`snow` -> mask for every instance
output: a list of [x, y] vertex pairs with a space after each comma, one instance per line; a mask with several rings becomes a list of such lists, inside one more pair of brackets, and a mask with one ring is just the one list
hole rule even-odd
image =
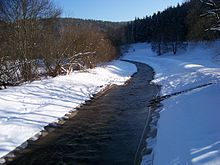
[[[220, 112], [218, 107], [217, 107], [220, 97], [219, 93], [220, 89], [219, 85], [215, 85], [199, 90], [174, 98], [169, 99], [165, 101], [165, 109], [161, 113], [161, 117], [159, 120], [159, 128], [157, 140], [157, 145], [155, 149], [155, 159], [154, 164], [174, 164], [178, 161], [178, 164], [210, 164], [217, 160], [220, 164], [220, 137], [218, 125], [219, 125], [219, 118]], [[162, 126], [165, 122], [167, 126]]]
[[[172, 97], [162, 101], [163, 107], [154, 113], [150, 125], [153, 130], [157, 129], [157, 138], [150, 137], [146, 140], [149, 147], [153, 147], [153, 152], [149, 155], [143, 156], [142, 165], [147, 165], [152, 163], [155, 165], [174, 165], [220, 164], [220, 133], [219, 128], [220, 122], [219, 118], [220, 114], [219, 104], [220, 96], [220, 55], [218, 54], [220, 42], [190, 44], [187, 50], [180, 52], [176, 55], [167, 54], [161, 56], [157, 56], [151, 50], [150, 45], [144, 43], [131, 45], [129, 51], [125, 53], [123, 59], [145, 63], [153, 67], [156, 72], [155, 80], [152, 82], [162, 85], [161, 95], [165, 95], [210, 83], [214, 84], [204, 87]], [[54, 78], [47, 79], [16, 87], [13, 87], [0, 91], [0, 157], [4, 156], [30, 138], [36, 139], [47, 124], [56, 122], [84, 102], [110, 84], [115, 84], [120, 85], [124, 84], [137, 69], [133, 64], [126, 62], [117, 60], [104, 66], [100, 66], [94, 69], [83, 71], [78, 71], [66, 76], [61, 76]], [[4, 163], [4, 159], [0, 159], [0, 164]], [[156, 112], [160, 114], [159, 120]]]
[[157, 135], [156, 139], [150, 138], [147, 139], [148, 147], [154, 147], [153, 152], [149, 155], [143, 156], [142, 165], [154, 164], [155, 165], [183, 165], [220, 164], [220, 133], [219, 128], [220, 122], [219, 118], [220, 114], [219, 104], [220, 96], [220, 55], [218, 54], [220, 42], [216, 41], [217, 42], [190, 44], [187, 50], [181, 52], [176, 55], [167, 54], [160, 56], [156, 56], [151, 50], [149, 45], [145, 43], [132, 45], [129, 51], [124, 55], [124, 59], [145, 63], [153, 67], [156, 72], [155, 80], [153, 82], [162, 85], [161, 95], [164, 95], [185, 90], [194, 87], [209, 83], [213, 83], [213, 85], [208, 86], [175, 96], [165, 100], [162, 102], [163, 106], [159, 111], [160, 115], [159, 120], [155, 118], [152, 120], [158, 120], [157, 127]]
[[[106, 86], [111, 84], [122, 85], [129, 79], [131, 75], [135, 73], [137, 69], [135, 65], [127, 62], [117, 60], [107, 64], [107, 65], [84, 71], [78, 71], [66, 76], [59, 76], [55, 78], [52, 78], [39, 81], [35, 81], [29, 84], [9, 88], [4, 90], [0, 90], [0, 155], [1, 158], [22, 144], [30, 138], [36, 139], [38, 134], [43, 130], [46, 125], [56, 122], [66, 114], [72, 111], [86, 100], [90, 99], [90, 97], [105, 88]], [[4, 163], [4, 159], [0, 159], [0, 163]]]

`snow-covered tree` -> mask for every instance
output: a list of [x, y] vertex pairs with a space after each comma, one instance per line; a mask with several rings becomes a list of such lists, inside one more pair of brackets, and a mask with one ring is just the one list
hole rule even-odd
[[208, 8], [207, 12], [202, 15], [202, 16], [206, 16], [212, 18], [210, 19], [214, 19], [214, 24], [211, 26], [209, 30], [218, 31], [220, 31], [220, 0], [200, 0], [201, 2], [206, 4], [208, 7]]

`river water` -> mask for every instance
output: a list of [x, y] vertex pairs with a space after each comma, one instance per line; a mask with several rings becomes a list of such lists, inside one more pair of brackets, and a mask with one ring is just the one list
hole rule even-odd
[[[155, 84], [151, 83], [154, 75], [152, 68], [146, 65], [138, 63], [133, 63], [137, 65], [138, 71], [124, 86], [116, 86], [101, 95], [97, 96], [79, 109], [74, 117], [70, 118], [66, 122], [55, 129], [54, 131], [34, 142], [30, 142], [24, 151], [15, 152], [16, 156], [13, 161], [6, 163], [13, 165], [32, 165], [57, 164], [62, 165], [66, 164], [77, 165], [133, 165], [138, 146], [140, 141], [147, 118], [148, 112], [148, 106], [151, 99], [155, 97], [158, 92], [158, 88]], [[141, 158], [141, 155], [138, 155], [136, 165]]]

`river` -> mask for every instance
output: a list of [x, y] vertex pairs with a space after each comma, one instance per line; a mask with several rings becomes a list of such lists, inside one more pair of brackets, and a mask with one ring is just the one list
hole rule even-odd
[[128, 165], [139, 164], [141, 157], [140, 153], [136, 159], [135, 163], [135, 156], [146, 122], [149, 109], [148, 107], [149, 103], [157, 94], [159, 87], [150, 82], [154, 76], [152, 68], [144, 64], [139, 63], [135, 63], [139, 71], [123, 86], [115, 86], [106, 92], [99, 94], [78, 109], [76, 115], [68, 120], [46, 136], [43, 137], [36, 141], [30, 141], [24, 150], [15, 152], [16, 157], [11, 161], [6, 163], [12, 165], [32, 165], [57, 164], [62, 165], [66, 164], [77, 165]]

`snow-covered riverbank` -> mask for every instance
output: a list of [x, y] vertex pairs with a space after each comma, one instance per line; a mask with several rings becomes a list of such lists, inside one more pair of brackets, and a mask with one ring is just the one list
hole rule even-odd
[[[110, 84], [114, 84], [121, 85], [130, 78], [131, 75], [136, 72], [136, 66], [130, 63], [121, 61], [114, 61], [106, 65], [85, 71], [75, 72], [66, 76], [59, 76], [55, 78], [46, 79], [41, 81], [36, 81], [29, 84], [10, 88], [0, 91], [0, 158], [20, 145], [28, 139], [34, 136], [44, 129], [44, 126], [57, 121], [67, 113], [74, 110], [74, 108], [78, 106], [88, 99], [94, 94], [100, 91]], [[0, 163], [5, 161], [1, 158]]]
[[[154, 82], [162, 85], [161, 95], [165, 95], [195, 87], [209, 83], [213, 83], [212, 85], [173, 97], [163, 101], [163, 107], [160, 112], [160, 117], [158, 123], [158, 131], [156, 139], [151, 139], [154, 149], [151, 156], [154, 157], [153, 161], [154, 165], [191, 164], [220, 164], [220, 132], [218, 127], [220, 124], [219, 116], [220, 116], [219, 104], [220, 96], [220, 56], [218, 56], [218, 51], [219, 43], [216, 42], [211, 45], [200, 44], [189, 47], [187, 51], [174, 55], [169, 55], [157, 56], [151, 51], [150, 46], [144, 43], [132, 45], [128, 52], [124, 54], [124, 59], [136, 61], [148, 64], [154, 68], [156, 72], [156, 76]], [[133, 64], [122, 61], [114, 61], [108, 65], [85, 71], [79, 72], [75, 72], [70, 75], [32, 82], [32, 83], [0, 91], [0, 158], [15, 148], [44, 129], [44, 126], [57, 121], [89, 98], [94, 94], [100, 91], [110, 84], [116, 84], [120, 85], [130, 78], [131, 75], [136, 72], [136, 68]], [[149, 160], [149, 155], [143, 158], [142, 164], [147, 165]], [[0, 163], [5, 160], [0, 159]]]
[[153, 163], [155, 165], [172, 165], [176, 164], [180, 165], [193, 164], [220, 164], [220, 133], [219, 128], [220, 122], [219, 118], [220, 114], [219, 104], [220, 98], [220, 56], [218, 50], [220, 46], [219, 41], [208, 45], [201, 43], [190, 47], [184, 52], [174, 55], [169, 54], [161, 56], [156, 56], [151, 50], [149, 45], [145, 44], [136, 44], [132, 45], [128, 53], [125, 54], [124, 59], [132, 60], [148, 64], [154, 68], [156, 72], [156, 76], [154, 82], [162, 85], [161, 95], [165, 95], [184, 90], [201, 85], [209, 83], [213, 83], [213, 85], [199, 89], [170, 98], [162, 102], [163, 106], [162, 110], [160, 112], [160, 116], [158, 124], [158, 130], [156, 139], [152, 140], [154, 149], [152, 154], [144, 157], [142, 163], [144, 165], [151, 164], [152, 159], [154, 156]]

